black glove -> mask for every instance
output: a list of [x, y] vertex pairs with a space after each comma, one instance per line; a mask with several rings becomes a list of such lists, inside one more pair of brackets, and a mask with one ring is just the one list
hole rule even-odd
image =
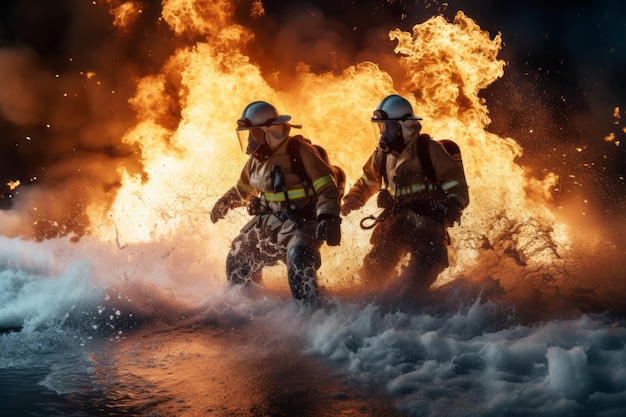
[[356, 210], [362, 207], [363, 203], [360, 198], [353, 194], [347, 194], [343, 199], [341, 210], [341, 214], [346, 217], [351, 211]]
[[341, 238], [341, 219], [340, 217], [327, 214], [323, 214], [317, 217], [319, 223], [316, 230], [316, 235], [317, 239], [321, 240], [325, 240], [329, 246], [336, 246], [340, 244]]
[[442, 222], [448, 223], [449, 225], [453, 225], [454, 223], [459, 221], [462, 213], [462, 207], [458, 200], [449, 197], [442, 201], [437, 204], [435, 208], [435, 216]]
[[210, 217], [212, 223], [216, 223], [218, 220], [223, 219], [228, 211], [231, 207], [231, 202], [229, 196], [226, 195], [218, 199], [213, 208], [211, 212]]
[[259, 197], [255, 196], [254, 197], [253, 196], [248, 204], [247, 209], [249, 215], [254, 216], [259, 215], [261, 212], [261, 200]]
[[379, 208], [388, 209], [392, 209], [393, 207], [394, 202], [393, 198], [390, 193], [387, 189], [381, 189], [378, 194], [377, 199], [377, 205]]

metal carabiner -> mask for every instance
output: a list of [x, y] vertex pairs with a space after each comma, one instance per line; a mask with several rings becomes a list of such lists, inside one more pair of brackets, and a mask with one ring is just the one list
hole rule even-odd
[[[375, 226], [386, 218], [389, 212], [386, 208], [377, 216], [371, 215], [362, 219], [360, 222], [360, 227], [364, 230], [368, 230], [374, 228]], [[366, 222], [367, 222], [371, 220], [371, 224], [367, 225]]]
[[[366, 230], [372, 229], [378, 222], [378, 221], [377, 217], [376, 217], [372, 215], [369, 216], [364, 218], [360, 221], [360, 225], [361, 229]], [[372, 223], [368, 225], [366, 225], [367, 220], [368, 221], [372, 221]]]

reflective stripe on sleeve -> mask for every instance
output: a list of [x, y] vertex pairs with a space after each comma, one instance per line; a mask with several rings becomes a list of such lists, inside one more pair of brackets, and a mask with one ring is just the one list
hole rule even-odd
[[[270, 202], [281, 202], [286, 201], [284, 192], [272, 193], [274, 192], [264, 192], [265, 199]], [[307, 196], [303, 187], [298, 189], [287, 190], [287, 195], [290, 200], [294, 200], [303, 198]], [[314, 190], [309, 190], [308, 196], [314, 195]]]
[[254, 190], [254, 187], [253, 187], [249, 185], [238, 182], [237, 185], [237, 187], [247, 192]]
[[409, 186], [403, 187], [398, 187], [392, 195], [398, 196], [402, 196], [427, 190], [430, 191], [434, 191], [439, 188], [434, 184], [414, 183]]
[[318, 191], [324, 186], [334, 181], [330, 175], [326, 175], [319, 178], [313, 182], [313, 187], [316, 192]]
[[460, 184], [459, 181], [455, 180], [451, 180], [453, 181], [449, 181], [442, 184], [441, 187], [444, 191], [446, 191]]

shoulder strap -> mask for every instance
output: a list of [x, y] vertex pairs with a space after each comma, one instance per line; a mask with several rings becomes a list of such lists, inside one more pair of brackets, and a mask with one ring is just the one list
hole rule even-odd
[[383, 188], [382, 187], [383, 182], [386, 189], [387, 187], [388, 189], [389, 183], [386, 166], [388, 153], [384, 152], [381, 159], [380, 172], [380, 179], [379, 188]]
[[312, 187], [311, 180], [306, 171], [302, 162], [300, 151], [300, 145], [301, 141], [309, 141], [300, 135], [298, 135], [289, 139], [289, 142], [287, 148], [290, 158], [292, 171], [299, 176], [303, 184], [304, 190], [307, 195], [312, 188], [315, 193], [315, 191]]
[[429, 148], [430, 142], [430, 136], [426, 134], [421, 134], [418, 138], [417, 149], [418, 157], [422, 166], [426, 180], [436, 183], [437, 181], [437, 177], [433, 166]]

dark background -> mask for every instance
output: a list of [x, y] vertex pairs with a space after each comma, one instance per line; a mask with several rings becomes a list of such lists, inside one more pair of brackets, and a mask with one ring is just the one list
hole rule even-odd
[[[394, 55], [387, 33], [396, 27], [406, 31], [437, 13], [451, 20], [460, 9], [493, 37], [500, 32], [504, 43], [500, 58], [506, 61], [505, 75], [483, 92], [493, 122], [488, 129], [500, 135], [513, 138], [525, 148], [520, 163], [533, 169], [538, 178], [550, 170], [560, 175], [561, 183], [555, 191], [555, 199], [592, 197], [592, 205], [605, 216], [620, 217], [626, 207], [624, 122], [613, 114], [617, 106], [621, 117], [625, 116], [626, 10], [623, 0], [553, 2], [549, 1], [454, 0], [446, 1], [264, 1], [265, 16], [250, 16], [251, 0], [237, 2], [236, 21], [254, 30], [255, 36], [247, 51], [265, 73], [293, 71], [297, 62], [306, 61], [314, 72], [337, 71], [366, 59], [378, 62], [381, 68], [393, 73], [393, 59], [384, 60], [384, 54]], [[115, 169], [119, 164], [141, 173], [138, 150], [121, 143], [121, 138], [135, 118], [127, 103], [134, 92], [134, 79], [157, 72], [176, 45], [166, 25], [159, 20], [161, 1], [145, 1], [140, 20], [127, 31], [114, 30], [106, 3], [83, 0], [18, 0], [0, 2], [0, 76], [4, 93], [0, 93], [0, 208], [15, 208], [20, 199], [20, 187], [11, 193], [6, 182], [19, 180], [24, 187], [35, 182], [59, 199], [66, 209], [46, 216], [67, 225], [65, 232], [49, 229], [40, 231], [44, 238], [71, 231], [82, 234], [87, 226], [81, 213], [88, 197], [72, 196], [68, 183], [76, 182], [109, 196], [120, 183]]]

